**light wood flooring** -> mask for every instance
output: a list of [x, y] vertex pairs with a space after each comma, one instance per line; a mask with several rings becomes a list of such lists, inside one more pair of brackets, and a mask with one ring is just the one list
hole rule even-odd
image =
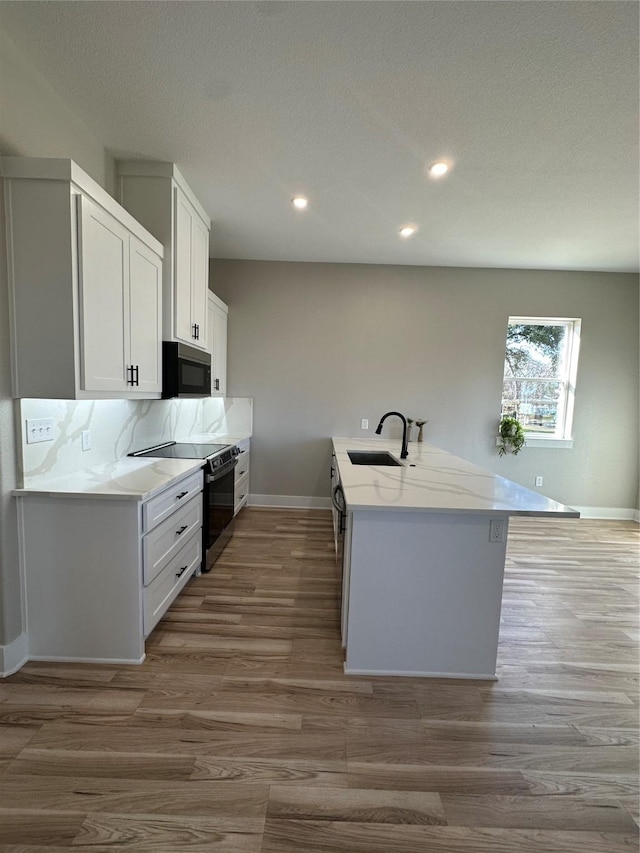
[[510, 528], [497, 682], [344, 677], [339, 632], [339, 588], [329, 512], [244, 509], [237, 520], [236, 536], [210, 574], [192, 580], [148, 641], [146, 662], [139, 667], [31, 663], [0, 684], [0, 851], [202, 851], [238, 853], [626, 853], [638, 850], [638, 525], [632, 522], [516, 520]]

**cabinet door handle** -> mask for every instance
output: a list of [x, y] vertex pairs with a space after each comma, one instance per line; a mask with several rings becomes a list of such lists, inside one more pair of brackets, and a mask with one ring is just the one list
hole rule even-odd
[[176, 535], [178, 536], [182, 534], [188, 527], [188, 525], [183, 525], [180, 529], [176, 531]]
[[183, 573], [187, 570], [188, 566], [189, 565], [187, 565], [183, 567], [176, 573], [176, 577], [181, 577]]
[[237, 477], [238, 475], [238, 479], [239, 479], [245, 474], [245, 470], [244, 469], [240, 471], [239, 470]]
[[215, 386], [214, 390], [219, 391], [220, 389], [220, 380], [217, 378], [214, 380]]
[[177, 495], [176, 494], [176, 499], [179, 500], [181, 499], [188, 494], [188, 491], [184, 491]]
[[135, 367], [135, 385], [139, 387], [139, 367], [137, 364]]
[[126, 369], [127, 378], [126, 379], [126, 384], [131, 385], [135, 384], [134, 383], [133, 378], [133, 365], [128, 365]]

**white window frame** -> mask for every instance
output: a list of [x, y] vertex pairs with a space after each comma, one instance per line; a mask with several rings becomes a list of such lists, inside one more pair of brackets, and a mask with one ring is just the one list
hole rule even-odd
[[[573, 435], [572, 435], [577, 373], [581, 331], [581, 318], [576, 318], [509, 316], [507, 325], [533, 325], [556, 326], [563, 325], [567, 327], [566, 348], [563, 361], [564, 369], [560, 378], [562, 390], [558, 403], [558, 413], [555, 432], [547, 435], [529, 432], [525, 429], [526, 446], [533, 447], [542, 447], [569, 448], [573, 447]], [[503, 370], [503, 383], [505, 378]]]

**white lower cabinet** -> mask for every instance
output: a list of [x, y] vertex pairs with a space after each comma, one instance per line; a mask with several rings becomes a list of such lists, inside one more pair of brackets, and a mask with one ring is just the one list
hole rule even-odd
[[202, 535], [193, 535], [186, 543], [144, 589], [144, 636], [147, 637], [194, 572], [198, 569], [202, 561]]
[[140, 663], [144, 657], [144, 641], [192, 575], [200, 568], [202, 557], [202, 471], [197, 471], [175, 482], [146, 503], [119, 497], [63, 497], [33, 494], [17, 498], [24, 571], [30, 659], [130, 663]]
[[238, 463], [235, 469], [234, 500], [234, 516], [238, 513], [242, 507], [246, 505], [249, 496], [250, 478], [250, 441], [246, 440], [238, 443], [240, 454], [238, 457]]

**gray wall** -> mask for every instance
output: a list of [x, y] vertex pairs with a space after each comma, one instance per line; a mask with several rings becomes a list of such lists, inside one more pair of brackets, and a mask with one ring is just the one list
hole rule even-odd
[[[585, 272], [436, 268], [220, 260], [211, 262], [210, 288], [229, 304], [228, 394], [254, 397], [254, 438], [252, 444], [252, 494], [328, 496], [329, 436], [372, 435], [381, 413], [396, 408], [412, 418], [427, 417], [426, 440], [534, 489], [536, 474], [544, 477], [542, 492], [569, 505], [633, 509], [638, 504], [638, 482], [639, 287], [637, 275]], [[499, 418], [506, 327], [508, 315], [582, 317], [582, 336], [575, 408], [573, 449], [526, 448], [517, 456], [498, 457], [495, 440]], [[362, 417], [370, 419], [369, 434], [359, 431]], [[384, 435], [396, 432], [389, 421]]]
[[[0, 31], [0, 117], [0, 155], [72, 158], [108, 190], [113, 193], [114, 179], [114, 162], [102, 145], [5, 34]], [[0, 214], [0, 645], [8, 644], [24, 630], [18, 564], [15, 504], [10, 492], [15, 486], [16, 460], [14, 432], [14, 405], [11, 394], [5, 230], [2, 204]]]

